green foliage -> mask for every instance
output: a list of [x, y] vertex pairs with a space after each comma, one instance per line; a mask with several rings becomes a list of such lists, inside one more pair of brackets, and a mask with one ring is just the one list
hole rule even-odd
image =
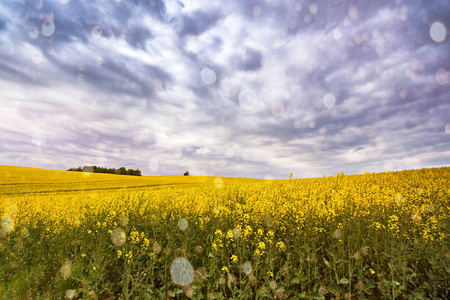
[[137, 170], [129, 169], [128, 170], [124, 167], [120, 167], [119, 169], [112, 168], [108, 168], [93, 166], [84, 166], [82, 169], [81, 167], [75, 168], [71, 168], [66, 171], [70, 171], [83, 172], [95, 173], [99, 173], [116, 174], [123, 175], [142, 176], [141, 172], [138, 168]]

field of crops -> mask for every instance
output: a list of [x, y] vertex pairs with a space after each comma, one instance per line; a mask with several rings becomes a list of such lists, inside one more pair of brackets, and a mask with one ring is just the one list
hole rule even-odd
[[275, 181], [235, 178], [180, 176], [143, 177], [56, 171], [16, 167], [0, 166], [0, 214], [2, 222], [0, 236], [0, 299], [296, 299], [449, 299], [450, 292], [450, 167], [347, 176], [343, 174], [325, 178]]

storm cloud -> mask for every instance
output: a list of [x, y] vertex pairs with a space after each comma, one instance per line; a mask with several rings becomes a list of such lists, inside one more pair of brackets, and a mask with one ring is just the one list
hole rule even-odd
[[139, 168], [144, 175], [175, 174], [230, 176], [283, 179], [292, 172], [298, 178], [332, 175], [343, 172], [349, 174], [450, 165], [449, 29], [450, 10], [446, 1], [281, 1], [277, 0], [227, 1], [124, 0], [108, 1], [43, 0], [39, 1], [15, 0], [0, 2], [0, 164], [38, 167], [63, 170], [84, 165]]

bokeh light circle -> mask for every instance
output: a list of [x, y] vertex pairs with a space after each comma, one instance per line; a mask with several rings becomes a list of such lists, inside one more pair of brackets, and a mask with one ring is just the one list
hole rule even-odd
[[66, 280], [70, 278], [72, 274], [72, 262], [68, 260], [66, 260], [63, 265], [60, 269], [61, 276], [62, 276], [64, 280]]
[[450, 83], [450, 77], [447, 71], [443, 68], [439, 68], [436, 72], [435, 77], [436, 81], [441, 85], [445, 85]]
[[251, 263], [249, 262], [245, 262], [242, 266], [242, 271], [247, 275], [249, 275], [250, 274], [252, 270]]
[[113, 230], [112, 231], [110, 238], [112, 244], [116, 246], [122, 246], [126, 241], [126, 234], [124, 230], [122, 228], [118, 227]]
[[70, 0], [60, 0], [58, 1], [62, 4], [67, 4]]
[[45, 37], [50, 37], [55, 31], [55, 24], [53, 20], [48, 20], [44, 22], [41, 29], [42, 33]]
[[209, 85], [211, 85], [215, 83], [217, 78], [216, 74], [212, 69], [208, 68], [203, 68], [201, 72], [201, 78], [204, 84]]
[[450, 134], [450, 123], [447, 123], [445, 127], [445, 132], [446, 134]]
[[214, 185], [218, 188], [222, 188], [224, 183], [223, 182], [222, 178], [218, 177], [214, 179]]
[[249, 89], [243, 89], [239, 94], [239, 103], [240, 107], [246, 110], [250, 110], [254, 108], [256, 106], [258, 99], [256, 94], [253, 90]]
[[73, 298], [75, 295], [74, 291], [70, 289], [68, 290], [66, 290], [65, 295], [67, 299], [73, 299]]
[[323, 98], [323, 102], [324, 106], [328, 108], [332, 108], [335, 104], [336, 103], [336, 99], [333, 93], [327, 93]]
[[236, 228], [235, 227], [232, 231], [232, 234], [234, 239], [238, 239], [240, 235], [240, 233], [238, 229]]
[[177, 257], [172, 263], [170, 267], [170, 274], [173, 281], [177, 284], [183, 286], [187, 285], [191, 283], [194, 277], [194, 270], [192, 266], [188, 260], [184, 258], [180, 257]]
[[179, 229], [184, 231], [185, 230], [188, 228], [188, 222], [187, 220], [183, 218], [184, 219], [180, 219], [178, 223], [178, 225]]
[[8, 215], [4, 215], [2, 219], [2, 231], [6, 233], [7, 233], [11, 232], [14, 228], [14, 222], [12, 217]]
[[433, 41], [434, 41], [438, 43], [443, 42], [446, 38], [446, 28], [442, 23], [438, 22], [435, 22], [431, 25], [430, 30], [430, 35]]
[[153, 171], [157, 171], [159, 168], [159, 162], [157, 160], [153, 159], [149, 161], [149, 168]]
[[97, 25], [98, 26], [94, 26], [91, 32], [92, 37], [97, 39], [101, 37], [102, 33], [102, 31], [101, 27]]

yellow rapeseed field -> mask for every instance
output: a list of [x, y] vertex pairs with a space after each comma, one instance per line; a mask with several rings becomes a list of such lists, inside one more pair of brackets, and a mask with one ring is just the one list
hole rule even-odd
[[275, 181], [251, 179], [185, 176], [158, 176], [142, 177], [57, 171], [18, 167], [0, 166], [0, 214], [2, 222], [0, 236], [0, 299], [274, 299], [448, 299], [450, 292], [450, 167], [357, 175]]

